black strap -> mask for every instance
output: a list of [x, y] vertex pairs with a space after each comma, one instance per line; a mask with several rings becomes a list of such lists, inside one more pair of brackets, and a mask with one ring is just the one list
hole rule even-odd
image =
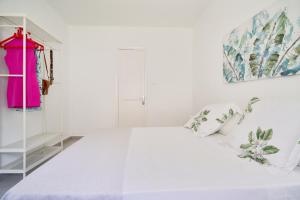
[[53, 66], [53, 50], [50, 50], [50, 79], [51, 83], [52, 83], [54, 79]]

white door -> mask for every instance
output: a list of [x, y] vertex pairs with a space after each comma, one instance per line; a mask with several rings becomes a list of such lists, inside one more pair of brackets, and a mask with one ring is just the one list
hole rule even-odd
[[119, 49], [119, 56], [118, 79], [118, 123], [119, 127], [139, 127], [144, 126], [145, 116], [145, 59], [144, 50], [138, 49]]

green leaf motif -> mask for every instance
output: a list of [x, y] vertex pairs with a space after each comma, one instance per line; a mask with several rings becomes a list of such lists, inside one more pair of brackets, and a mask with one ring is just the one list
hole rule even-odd
[[207, 115], [211, 112], [209, 110], [205, 110], [203, 113], [203, 115]]
[[251, 131], [248, 135], [248, 140], [250, 144], [252, 144], [254, 140], [253, 137], [253, 132]]
[[276, 35], [276, 36], [274, 40], [275, 44], [277, 45], [282, 44], [284, 36], [284, 34], [280, 34]]
[[267, 129], [269, 130], [266, 130], [264, 135], [262, 139], [262, 140], [267, 141], [271, 140], [273, 135], [273, 130], [271, 129]]
[[263, 165], [268, 164], [269, 164], [269, 162], [266, 158], [260, 157], [254, 157], [254, 160], [259, 163]]
[[270, 31], [272, 24], [271, 26], [272, 21], [270, 21], [263, 27], [262, 31], [265, 32], [266, 32]]
[[235, 111], [231, 108], [229, 108], [228, 113], [224, 113], [222, 114], [222, 118], [217, 118], [216, 121], [222, 124], [223, 124], [228, 120], [232, 118], [234, 116], [240, 113], [236, 112], [233, 112]]
[[253, 104], [261, 100], [257, 97], [252, 97], [250, 100], [250, 104]]
[[[284, 43], [289, 43], [290, 37], [290, 33], [292, 32], [293, 28], [292, 24], [291, 23], [286, 15], [286, 11], [282, 11], [276, 21], [275, 31], [274, 32], [271, 36], [266, 49], [266, 52], [268, 56], [265, 63], [264, 64], [264, 72], [263, 72], [266, 77], [270, 77], [274, 76], [274, 70], [276, 70], [278, 63], [280, 59], [280, 54], [284, 49]], [[284, 42], [284, 40], [288, 41]]]
[[278, 52], [274, 52], [276, 53], [272, 53], [267, 60], [264, 68], [264, 75], [266, 76], [270, 76], [271, 73], [273, 69], [276, 65], [279, 59], [280, 54], [279, 56]]
[[256, 132], [256, 136], [257, 140], [259, 140], [262, 133], [262, 129], [259, 127]]
[[241, 144], [240, 147], [242, 149], [247, 149], [251, 147], [253, 145], [251, 144]]
[[259, 127], [258, 126], [256, 133], [256, 138], [253, 138], [253, 132], [251, 131], [248, 135], [248, 144], [241, 144], [240, 147], [242, 149], [243, 153], [238, 156], [241, 158], [248, 158], [257, 162], [261, 164], [269, 164], [268, 160], [263, 156], [273, 154], [279, 153], [280, 149], [273, 145], [268, 145], [268, 142], [272, 139], [273, 131], [272, 129], [263, 130]]
[[205, 110], [203, 111], [197, 116], [192, 120], [194, 120], [191, 124], [191, 125], [186, 127], [186, 128], [191, 129], [196, 133], [199, 129], [199, 128], [204, 121], [205, 123], [208, 119], [207, 120], [207, 116], [210, 112], [209, 110]]
[[276, 45], [279, 45], [283, 43], [283, 40], [287, 30], [286, 31], [286, 27], [290, 24], [288, 17], [286, 16], [286, 12], [283, 11], [279, 17], [278, 17], [277, 21], [277, 25], [276, 29], [277, 29], [276, 31], [277, 33], [275, 37], [274, 41]]
[[239, 120], [238, 124], [241, 124], [245, 118], [247, 114], [252, 112], [253, 110], [253, 109], [252, 105], [260, 101], [261, 100], [257, 97], [254, 97], [250, 99]]
[[270, 145], [263, 147], [262, 149], [265, 155], [272, 154], [274, 154], [280, 151], [279, 150], [277, 147]]
[[299, 64], [300, 50], [300, 35], [288, 48], [283, 54], [279, 60], [276, 66], [273, 70], [272, 72], [272, 76], [276, 76], [279, 72], [281, 76], [285, 76], [298, 73], [299, 69], [298, 68]]
[[225, 123], [224, 121], [218, 118], [216, 120], [220, 123], [222, 124]]
[[229, 109], [229, 113], [232, 117], [234, 114], [234, 112], [232, 108]]
[[259, 66], [258, 57], [261, 55], [253, 53], [251, 54], [250, 55], [249, 60], [249, 64], [252, 76], [256, 77], [258, 73], [258, 68]]

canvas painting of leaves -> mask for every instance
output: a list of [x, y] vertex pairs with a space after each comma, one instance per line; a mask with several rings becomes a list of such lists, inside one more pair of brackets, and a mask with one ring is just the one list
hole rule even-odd
[[223, 47], [223, 74], [224, 80], [228, 83], [232, 83], [251, 80], [256, 80], [265, 78], [282, 77], [293, 75], [300, 74], [300, 0], [282, 0], [269, 9], [264, 10], [255, 15], [253, 18], [243, 25], [233, 30], [224, 38]]

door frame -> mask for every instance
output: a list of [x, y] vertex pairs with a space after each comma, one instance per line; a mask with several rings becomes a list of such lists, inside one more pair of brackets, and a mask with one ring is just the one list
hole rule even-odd
[[144, 65], [143, 63], [144, 71], [144, 96], [145, 100], [144, 111], [144, 125], [146, 125], [146, 114], [148, 109], [147, 90], [147, 77], [146, 58], [146, 49], [143, 47], [125, 47], [123, 48], [118, 48], [116, 53], [117, 59], [116, 67], [115, 84], [115, 119], [114, 126], [115, 128], [119, 128], [119, 75], [120, 61], [120, 57], [119, 52], [123, 50], [128, 50], [143, 51], [144, 53]]

